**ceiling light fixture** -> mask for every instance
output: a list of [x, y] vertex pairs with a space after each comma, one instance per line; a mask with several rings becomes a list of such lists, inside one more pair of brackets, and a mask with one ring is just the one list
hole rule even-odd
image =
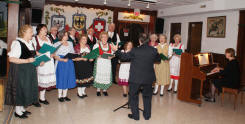
[[104, 0], [104, 5], [108, 4], [107, 3], [107, 0]]
[[150, 4], [149, 1], [146, 7], [148, 10], [150, 8]]
[[129, 0], [128, 3], [128, 7], [132, 6], [131, 5], [131, 0]]
[[75, 0], [75, 2], [78, 2], [80, 0]]

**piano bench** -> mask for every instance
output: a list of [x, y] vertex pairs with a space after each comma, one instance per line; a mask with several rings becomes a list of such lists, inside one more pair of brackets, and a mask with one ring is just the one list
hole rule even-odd
[[[226, 93], [227, 93], [231, 94], [235, 96], [234, 103], [234, 111], [236, 108], [237, 104], [237, 100], [239, 92], [239, 89], [234, 89], [230, 88], [222, 87], [222, 93], [221, 100], [221, 104], [223, 107], [224, 95]], [[243, 104], [243, 93], [241, 90], [241, 104]]]

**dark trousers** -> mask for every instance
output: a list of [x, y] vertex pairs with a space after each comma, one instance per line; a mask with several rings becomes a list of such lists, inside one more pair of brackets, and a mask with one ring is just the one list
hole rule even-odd
[[143, 115], [145, 119], [149, 119], [151, 116], [151, 110], [152, 94], [153, 90], [152, 88], [152, 84], [144, 84], [130, 83], [129, 86], [129, 95], [130, 95], [129, 99], [129, 103], [131, 108], [131, 112], [132, 112], [134, 118], [137, 119], [139, 118], [139, 91], [142, 86], [143, 89], [142, 93], [144, 109]]
[[116, 81], [116, 71], [118, 62], [118, 58], [116, 57], [115, 57], [111, 60], [112, 66], [112, 75], [113, 77], [112, 80], [114, 84]]

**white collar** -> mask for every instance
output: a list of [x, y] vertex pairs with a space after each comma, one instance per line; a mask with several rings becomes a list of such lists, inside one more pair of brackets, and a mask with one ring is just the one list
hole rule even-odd
[[54, 35], [52, 33], [51, 35], [54, 40]]
[[27, 44], [31, 44], [31, 40], [28, 42], [23, 39], [19, 37], [17, 37], [16, 40], [19, 40], [23, 43]]
[[70, 36], [74, 41], [75, 37], [74, 36], [70, 35]]

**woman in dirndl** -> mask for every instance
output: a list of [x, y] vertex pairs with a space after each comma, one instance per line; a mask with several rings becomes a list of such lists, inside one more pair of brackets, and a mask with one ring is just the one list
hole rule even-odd
[[[54, 60], [52, 57], [53, 55], [49, 52], [45, 53], [44, 54], [48, 56], [51, 60], [47, 62], [42, 66], [40, 66], [37, 68], [38, 80], [39, 92], [40, 90], [39, 98], [39, 102], [44, 104], [47, 105], [49, 104], [45, 97], [46, 90], [50, 90], [57, 87], [55, 87], [56, 83], [56, 78], [55, 71]], [[33, 37], [32, 41], [34, 44], [37, 51], [39, 51], [41, 47], [45, 44], [52, 46], [54, 46], [53, 45], [50, 40], [47, 36], [47, 26], [44, 24], [39, 24], [36, 29], [37, 31], [37, 35], [34, 37]]]
[[172, 51], [175, 49], [183, 50], [181, 51], [184, 52], [184, 46], [181, 42], [181, 36], [180, 34], [176, 34], [175, 36], [174, 34], [174, 43], [171, 43], [169, 46], [169, 54], [168, 52], [170, 60], [169, 62], [170, 64], [170, 79], [171, 77], [170, 84], [168, 89], [169, 93], [172, 89], [172, 87], [173, 81], [175, 83], [174, 88], [174, 93], [178, 93], [177, 92], [179, 77], [180, 69], [181, 55], [176, 54], [176, 53]]
[[56, 59], [57, 60], [55, 64], [56, 70], [56, 87], [58, 90], [58, 101], [62, 102], [67, 101], [71, 101], [71, 99], [67, 97], [68, 88], [69, 89], [74, 88], [76, 87], [76, 83], [75, 74], [74, 64], [72, 60], [67, 58], [63, 58], [69, 53], [74, 53], [74, 50], [73, 45], [71, 42], [67, 41], [68, 39], [68, 32], [62, 31], [61, 33], [60, 31], [58, 36], [60, 41], [54, 44], [55, 47], [59, 47], [59, 48], [56, 52], [55, 60]]
[[[161, 60], [161, 63], [159, 63], [155, 65], [156, 81], [155, 88], [153, 94], [154, 95], [156, 95], [157, 94], [159, 85], [160, 85], [160, 96], [163, 96], [164, 94], [164, 86], [168, 85], [170, 81], [170, 72], [169, 61], [167, 60]], [[161, 34], [160, 36], [159, 34], [159, 40], [160, 42], [156, 48], [159, 54], [163, 54], [166, 57], [168, 57], [168, 52], [169, 46], [167, 42], [167, 38], [166, 35]]]
[[103, 91], [104, 96], [108, 96], [107, 90], [112, 84], [112, 67], [111, 60], [113, 57], [104, 58], [100, 57], [105, 53], [106, 54], [113, 54], [113, 52], [111, 48], [111, 45], [107, 42], [108, 40], [108, 36], [107, 32], [101, 32], [100, 35], [100, 42], [94, 45], [93, 50], [98, 49], [99, 53], [99, 57], [96, 58], [94, 66], [94, 83], [93, 85], [96, 89], [97, 87], [97, 96], [101, 96], [101, 88]]
[[10, 63], [9, 73], [8, 76], [8, 81], [6, 89], [5, 104], [15, 106], [15, 117], [21, 118], [23, 119], [28, 117], [27, 115], [31, 114], [31, 112], [25, 111], [24, 106], [28, 106], [32, 104], [33, 103], [38, 103], [38, 84], [36, 68], [33, 64], [30, 64], [35, 61], [34, 57], [36, 53], [34, 46], [31, 41], [33, 33], [32, 28], [30, 25], [25, 25], [20, 28], [18, 35], [18, 38], [12, 42], [11, 47], [11, 48], [8, 54]]
[[87, 35], [84, 34], [80, 36], [80, 38], [79, 42], [75, 47], [75, 51], [76, 53], [81, 55], [81, 57], [73, 59], [75, 67], [76, 79], [77, 86], [78, 92], [78, 94], [77, 94], [79, 98], [83, 98], [87, 97], [87, 95], [85, 91], [86, 87], [88, 87], [92, 85], [93, 83], [93, 67], [92, 63], [93, 59], [89, 59], [85, 58], [82, 57], [90, 53], [90, 48], [87, 44]]
[[[120, 63], [119, 76], [119, 78], [118, 85], [123, 87], [123, 96], [126, 97], [127, 97], [128, 92], [127, 89], [129, 76], [130, 68], [130, 62], [126, 62], [120, 61], [121, 65]], [[121, 51], [124, 53], [126, 53], [130, 52], [133, 47], [133, 43], [130, 41], [126, 43], [125, 43], [124, 48], [125, 49]]]

